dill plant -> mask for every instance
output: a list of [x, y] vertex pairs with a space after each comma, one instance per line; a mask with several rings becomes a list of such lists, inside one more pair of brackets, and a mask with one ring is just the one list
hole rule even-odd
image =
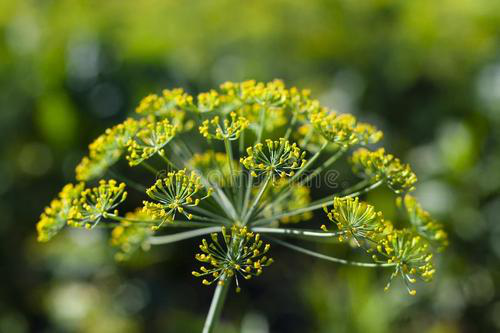
[[[261, 275], [273, 262], [271, 256], [271, 242], [301, 253], [341, 264], [392, 270], [386, 289], [394, 278], [400, 277], [411, 295], [415, 294], [414, 284], [418, 279], [429, 281], [434, 273], [433, 254], [447, 246], [447, 236], [441, 225], [434, 220], [409, 193], [414, 190], [417, 179], [410, 167], [383, 149], [371, 150], [366, 147], [378, 143], [383, 133], [370, 124], [359, 122], [353, 115], [337, 113], [321, 105], [307, 90], [287, 89], [280, 80], [267, 83], [247, 82], [222, 84], [219, 89], [200, 94], [195, 98], [180, 89], [166, 90], [160, 95], [149, 95], [142, 100], [136, 110], [137, 115], [107, 130], [89, 145], [89, 153], [76, 168], [77, 183], [67, 185], [43, 212], [37, 225], [39, 241], [48, 241], [65, 226], [81, 228], [111, 227], [110, 243], [118, 249], [116, 256], [117, 260], [126, 260], [137, 250], [203, 236], [195, 258], [201, 266], [191, 273], [205, 285], [216, 285], [214, 296], [202, 332], [211, 332], [220, 314], [228, 288], [234, 282], [237, 293], [241, 290], [242, 282]], [[347, 158], [360, 181], [353, 186], [312, 202], [310, 194], [310, 181], [319, 176], [340, 158]], [[322, 254], [288, 242], [289, 237], [310, 240], [331, 238], [365, 251], [370, 261], [355, 262]], [[395, 193], [395, 203], [407, 216], [408, 226], [399, 230], [372, 205], [359, 199], [363, 194], [385, 184]], [[117, 207], [126, 200], [129, 189], [137, 192], [145, 198], [135, 211], [120, 214]], [[315, 230], [295, 227], [313, 218], [313, 212], [323, 210], [331, 223]], [[146, 185], [132, 172], [138, 167], [146, 168], [158, 179]], [[113, 166], [121, 159], [127, 160], [130, 169], [126, 175], [118, 172]], [[178, 227], [191, 230], [173, 233]]]

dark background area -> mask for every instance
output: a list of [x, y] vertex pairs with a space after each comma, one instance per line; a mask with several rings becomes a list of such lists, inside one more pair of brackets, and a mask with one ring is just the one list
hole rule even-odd
[[[124, 264], [116, 264], [104, 233], [68, 230], [47, 244], [36, 243], [35, 225], [40, 213], [65, 183], [74, 180], [73, 168], [86, 152], [88, 143], [108, 127], [130, 115], [143, 95], [166, 88], [182, 87], [193, 94], [213, 88], [225, 81], [283, 79], [287, 85], [310, 89], [323, 104], [374, 123], [385, 131], [384, 146], [412, 165], [419, 178], [417, 197], [447, 228], [451, 245], [439, 258], [435, 282], [420, 288], [416, 297], [409, 297], [400, 285], [383, 292], [388, 272], [336, 266], [276, 248], [272, 251], [277, 263], [258, 279], [247, 282], [241, 295], [230, 294], [220, 332], [492, 332], [500, 330], [500, 190], [500, 2], [481, 0], [435, 1], [345, 0], [300, 2], [291, 0], [238, 2], [226, 0], [204, 1], [98, 1], [0, 0], [0, 332], [197, 332], [201, 326], [213, 292], [191, 277], [196, 243], [188, 242], [153, 249]], [[389, 211], [394, 199], [384, 191], [375, 191], [368, 200]]]

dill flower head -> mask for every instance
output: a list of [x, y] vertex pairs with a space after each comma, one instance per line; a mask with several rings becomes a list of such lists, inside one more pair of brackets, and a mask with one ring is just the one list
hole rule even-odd
[[[299, 252], [341, 264], [351, 264], [364, 267], [389, 267], [394, 269], [391, 280], [400, 275], [412, 294], [415, 290], [409, 287], [418, 278], [428, 281], [434, 272], [431, 260], [434, 249], [442, 249], [447, 243], [447, 237], [441, 226], [407, 193], [415, 188], [417, 179], [409, 166], [381, 148], [375, 152], [362, 147], [352, 154], [353, 172], [365, 178], [347, 189], [325, 188], [313, 194], [326, 196], [313, 201], [311, 197], [316, 185], [326, 182], [310, 182], [322, 176], [354, 147], [378, 143], [383, 133], [371, 124], [359, 122], [353, 115], [333, 112], [311, 96], [311, 91], [285, 87], [284, 81], [259, 82], [251, 80], [242, 82], [227, 82], [215, 89], [192, 96], [182, 89], [172, 89], [149, 95], [141, 100], [132, 117], [107, 130], [89, 145], [89, 151], [76, 168], [76, 179], [84, 181], [98, 181], [98, 186], [86, 188], [84, 184], [67, 185], [43, 212], [37, 225], [39, 241], [47, 241], [64, 227], [111, 227], [110, 242], [117, 250], [116, 260], [127, 260], [138, 250], [211, 234], [210, 240], [203, 240], [196, 258], [205, 265], [192, 274], [203, 279], [203, 284], [210, 285], [217, 282], [217, 291], [235, 279], [238, 291], [241, 278], [249, 279], [258, 275], [274, 261], [267, 256], [271, 246], [264, 243], [261, 237]], [[373, 262], [354, 262], [321, 254], [288, 242], [288, 238], [349, 240], [358, 245], [356, 249], [365, 252]], [[407, 217], [396, 223], [398, 227], [408, 221], [408, 228], [397, 229], [372, 205], [362, 200], [361, 196], [384, 183], [397, 194], [406, 195], [395, 200]], [[336, 230], [302, 228], [323, 207]], [[119, 214], [117, 207], [121, 203], [131, 206], [133, 213]], [[136, 192], [128, 201], [125, 187]], [[145, 171], [152, 173], [154, 180], [145, 178]], [[109, 174], [123, 183], [107, 179]], [[178, 234], [171, 232], [176, 228], [183, 228]]]
[[380, 180], [386, 183], [394, 192], [399, 193], [406, 191], [412, 191], [417, 180], [416, 176], [413, 172], [408, 164], [404, 164], [397, 158], [390, 154], [386, 154], [384, 148], [381, 148], [375, 151], [370, 151], [365, 148], [360, 148], [353, 153], [351, 160], [354, 172], [360, 175], [367, 177], [375, 182]]
[[245, 117], [239, 116], [234, 112], [231, 112], [228, 117], [222, 120], [220, 116], [216, 116], [209, 120], [205, 120], [199, 128], [200, 133], [207, 139], [228, 140], [236, 140], [240, 137], [241, 132], [247, 128], [249, 124], [249, 122]]
[[217, 281], [223, 285], [226, 279], [235, 278], [238, 292], [240, 289], [238, 278], [250, 279], [261, 274], [264, 268], [272, 264], [273, 260], [265, 255], [270, 249], [270, 244], [264, 244], [259, 235], [249, 231], [246, 227], [240, 227], [233, 225], [229, 233], [224, 226], [221, 232], [222, 238], [222, 242], [219, 238], [219, 233], [211, 233], [211, 243], [204, 239], [199, 247], [202, 252], [194, 256], [198, 261], [210, 265], [210, 267], [201, 266], [199, 270], [191, 273], [196, 277], [204, 277], [202, 284], [209, 285]]
[[118, 213], [115, 208], [126, 199], [127, 193], [125, 190], [125, 183], [118, 184], [115, 180], [108, 180], [110, 181], [100, 180], [99, 186], [91, 188], [85, 189], [80, 193], [79, 198], [75, 200], [69, 212], [68, 219], [68, 224], [75, 227], [84, 227], [89, 229], [95, 226], [102, 220], [111, 215], [117, 215]]
[[[384, 221], [382, 217], [382, 212], [377, 212], [374, 207], [365, 202], [359, 201], [358, 197], [354, 198], [350, 197], [336, 197], [334, 200], [333, 209], [329, 211], [325, 208], [325, 211], [330, 221], [334, 222], [341, 233], [338, 239], [342, 241], [345, 237], [354, 239], [358, 245], [360, 240], [373, 238], [378, 234], [382, 233], [385, 227]], [[322, 226], [323, 230], [327, 231], [326, 226]]]
[[294, 175], [297, 170], [304, 166], [307, 161], [304, 158], [306, 153], [299, 148], [296, 143], [290, 144], [289, 140], [281, 139], [273, 141], [274, 140], [267, 139], [264, 144], [260, 143], [247, 149], [247, 157], [242, 157], [240, 161], [247, 169], [251, 170], [253, 176], [255, 177], [261, 174], [272, 176], [285, 177], [290, 177]]
[[143, 212], [147, 214], [153, 219], [160, 219], [161, 223], [153, 228], [156, 229], [165, 222], [173, 222], [177, 212], [183, 214], [188, 220], [192, 219], [192, 214], [186, 212], [185, 208], [198, 206], [200, 201], [210, 196], [212, 190], [208, 189], [204, 195], [200, 194], [203, 188], [200, 178], [193, 171], [189, 176], [185, 169], [175, 172], [169, 172], [165, 178], [157, 180], [154, 185], [147, 189], [146, 194], [158, 203], [143, 201], [144, 207]]
[[139, 127], [138, 122], [132, 118], [128, 118], [127, 120], [107, 130], [89, 145], [89, 156], [84, 157], [80, 163], [76, 168], [76, 178], [81, 181], [88, 181], [103, 176], [107, 169], [116, 163], [120, 158], [124, 152], [127, 143], [136, 133]]
[[67, 184], [60, 192], [57, 199], [52, 200], [49, 206], [45, 208], [44, 212], [41, 214], [39, 222], [37, 223], [38, 239], [39, 241], [44, 242], [48, 241], [53, 237], [66, 225], [72, 204], [79, 196], [84, 187], [83, 182], [78, 184]]
[[382, 132], [378, 131], [374, 126], [364, 123], [359, 123], [358, 125], [356, 118], [350, 114], [337, 114], [334, 112], [329, 112], [325, 109], [321, 109], [311, 113], [310, 120], [312, 124], [326, 140], [338, 145], [342, 148], [346, 149], [358, 143], [366, 145], [378, 142], [382, 137]]
[[193, 98], [189, 94], [185, 93], [183, 89], [179, 88], [170, 90], [167, 89], [163, 90], [162, 95], [150, 94], [144, 98], [136, 109], [136, 113], [143, 115], [153, 115], [162, 117], [167, 116], [172, 116], [175, 111], [183, 112], [180, 110], [193, 107]]
[[131, 166], [135, 166], [148, 159], [157, 153], [163, 154], [163, 149], [175, 135], [177, 130], [176, 126], [172, 125], [168, 119], [157, 122], [150, 123], [145, 118], [141, 122], [141, 128], [133, 139], [131, 139], [127, 142], [128, 152], [127, 159]]
[[408, 291], [411, 295], [415, 295], [416, 291], [410, 285], [415, 283], [417, 278], [427, 281], [431, 280], [435, 272], [432, 260], [433, 255], [429, 249], [428, 243], [424, 241], [421, 237], [406, 229], [402, 230], [397, 230], [386, 237], [377, 247], [378, 253], [384, 257], [385, 261], [379, 259], [374, 255], [376, 261], [394, 264], [394, 271], [386, 287], [386, 291], [389, 288], [392, 281], [396, 276], [401, 276]]

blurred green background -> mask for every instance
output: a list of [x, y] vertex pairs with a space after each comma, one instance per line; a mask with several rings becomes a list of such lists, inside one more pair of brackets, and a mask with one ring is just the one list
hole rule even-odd
[[[41, 211], [63, 184], [74, 179], [73, 168], [86, 151], [88, 143], [110, 125], [126, 117], [145, 94], [179, 86], [194, 94], [230, 80], [282, 78], [286, 84], [310, 89], [324, 104], [378, 124], [385, 132], [384, 145], [413, 166], [419, 178], [417, 194], [426, 209], [444, 223], [450, 235], [450, 247], [440, 256], [435, 282], [420, 288], [416, 297], [411, 297], [398, 285], [386, 293], [382, 292], [389, 272], [337, 266], [275, 248], [272, 253], [277, 262], [260, 278], [247, 283], [241, 295], [230, 294], [219, 332], [500, 332], [500, 2], [488, 0], [398, 1], [385, 0], [247, 1], [166, 1], [0, 0], [0, 332], [199, 332], [213, 292], [192, 278], [194, 243], [182, 243], [152, 250], [125, 264], [116, 264], [104, 234], [70, 230], [46, 245], [37, 243], [34, 226]], [[391, 197], [379, 191], [368, 199], [383, 208], [393, 205]]]

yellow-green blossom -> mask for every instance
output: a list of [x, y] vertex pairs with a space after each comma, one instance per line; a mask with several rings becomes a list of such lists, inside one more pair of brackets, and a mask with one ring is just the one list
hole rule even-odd
[[78, 180], [85, 181], [100, 177], [105, 173], [107, 169], [118, 161], [124, 152], [127, 142], [134, 136], [137, 131], [139, 126], [137, 121], [129, 117], [127, 120], [107, 130], [89, 145], [89, 157], [84, 157], [76, 168], [76, 177]]
[[315, 112], [312, 112], [310, 116], [310, 122], [321, 135], [328, 141], [338, 145], [342, 148], [345, 149], [357, 144], [372, 144], [378, 142], [382, 137], [382, 132], [378, 131], [374, 126], [363, 123], [358, 124], [356, 119], [353, 115], [346, 113], [342, 114], [338, 114], [334, 112], [330, 112], [323, 108]]
[[396, 276], [401, 276], [409, 293], [414, 296], [416, 292], [412, 287], [411, 284], [415, 283], [417, 277], [425, 281], [431, 280], [435, 271], [432, 261], [432, 252], [430, 252], [428, 243], [421, 237], [410, 231], [405, 229], [395, 231], [386, 236], [377, 247], [378, 252], [384, 259], [380, 259], [378, 255], [373, 256], [376, 262], [383, 263], [394, 264], [394, 271], [386, 287], [386, 291], [389, 288], [392, 281]]
[[56, 199], [52, 200], [49, 206], [45, 208], [44, 212], [41, 214], [39, 222], [37, 223], [38, 241], [44, 242], [48, 241], [52, 238], [67, 224], [70, 210], [74, 201], [77, 200], [84, 187], [83, 183], [76, 184], [78, 185], [70, 184], [65, 185]]
[[196, 254], [195, 258], [199, 261], [210, 265], [210, 267], [201, 266], [199, 270], [191, 273], [196, 277], [204, 277], [202, 284], [209, 285], [217, 281], [222, 284], [228, 279], [235, 278], [238, 292], [240, 290], [239, 281], [239, 276], [247, 280], [262, 273], [263, 268], [272, 264], [273, 260], [264, 255], [270, 250], [270, 245], [262, 242], [260, 235], [249, 231], [246, 227], [240, 227], [233, 225], [229, 234], [224, 226], [221, 229], [222, 241], [219, 240], [219, 233], [211, 233], [211, 243], [204, 239], [199, 247], [202, 253]]
[[[345, 197], [336, 197], [334, 200], [334, 205], [333, 209], [329, 211], [325, 208], [328, 218], [335, 223], [338, 229], [342, 234], [338, 236], [341, 241], [345, 238], [353, 238], [359, 246], [361, 240], [371, 240], [384, 231], [385, 227], [384, 221], [382, 216], [382, 212], [376, 211], [374, 207], [365, 202], [359, 201], [359, 198]], [[323, 224], [322, 229], [326, 231], [328, 229]]]
[[99, 186], [85, 189], [81, 192], [79, 197], [74, 203], [69, 212], [68, 221], [68, 225], [75, 227], [79, 227], [92, 228], [104, 219], [118, 214], [118, 212], [115, 208], [126, 199], [127, 193], [125, 190], [125, 183], [118, 184], [115, 180], [108, 180], [110, 181], [100, 180]]
[[220, 116], [216, 116], [209, 120], [205, 120], [199, 128], [200, 133], [207, 139], [230, 140], [237, 140], [242, 132], [249, 126], [249, 121], [245, 117], [239, 116], [234, 112], [230, 112], [229, 117], [227, 117], [221, 121]]
[[139, 105], [136, 109], [136, 113], [143, 115], [153, 115], [162, 117], [171, 116], [173, 110], [193, 109], [193, 97], [186, 93], [180, 88], [169, 90], [167, 89], [163, 91], [161, 96], [154, 94], [149, 95], [142, 99]]
[[141, 121], [141, 128], [137, 133], [133, 139], [131, 139], [127, 142], [128, 152], [127, 159], [129, 162], [130, 166], [135, 166], [150, 158], [157, 153], [163, 154], [163, 149], [175, 136], [177, 129], [176, 125], [172, 125], [168, 119], [156, 122], [150, 122], [145, 119]]
[[385, 182], [391, 189], [397, 193], [400, 193], [406, 191], [412, 191], [417, 180], [416, 176], [413, 172], [408, 164], [404, 164], [397, 158], [390, 154], [386, 154], [384, 149], [382, 148], [375, 151], [370, 151], [364, 148], [360, 148], [353, 153], [351, 160], [353, 167], [353, 171], [357, 174], [370, 178], [374, 182], [381, 180]]
[[177, 212], [183, 214], [188, 220], [192, 219], [192, 214], [186, 211], [188, 208], [197, 206], [201, 200], [205, 199], [211, 195], [212, 190], [210, 188], [205, 192], [199, 176], [192, 172], [189, 176], [185, 169], [175, 172], [169, 172], [165, 178], [157, 180], [154, 185], [149, 188], [146, 192], [149, 197], [158, 202], [152, 202], [144, 201], [143, 211], [153, 219], [158, 219], [161, 221], [158, 226], [154, 227], [155, 230], [165, 222], [173, 222]]
[[255, 177], [262, 173], [270, 176], [286, 177], [290, 177], [294, 175], [296, 171], [303, 167], [307, 161], [304, 158], [306, 153], [299, 148], [295, 143], [291, 144], [288, 140], [281, 138], [279, 140], [275, 141], [267, 139], [264, 144], [259, 143], [252, 147], [247, 148], [247, 157], [241, 158], [240, 161], [252, 174]]

